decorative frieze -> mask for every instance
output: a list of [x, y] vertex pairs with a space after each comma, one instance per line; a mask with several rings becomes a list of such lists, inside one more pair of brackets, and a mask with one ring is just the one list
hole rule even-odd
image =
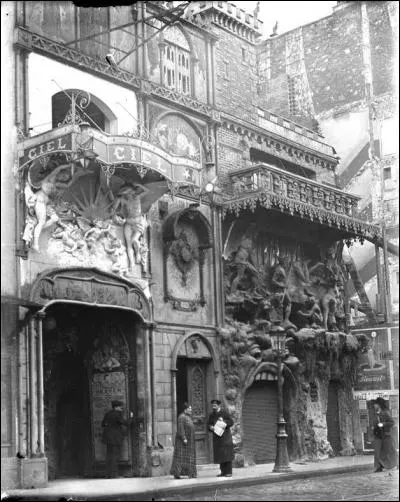
[[75, 49], [54, 41], [35, 33], [33, 33], [19, 26], [16, 30], [16, 46], [43, 54], [53, 59], [60, 59], [65, 62], [67, 61], [80, 68], [105, 76], [109, 77], [116, 81], [125, 85], [132, 86], [136, 88], [140, 88], [140, 78], [129, 72], [117, 67], [111, 66], [105, 61], [86, 55], [82, 51]]
[[54, 41], [19, 26], [16, 30], [16, 46], [42, 54], [51, 58], [61, 60], [84, 70], [93, 72], [103, 77], [106, 77], [126, 86], [135, 88], [138, 92], [159, 97], [186, 108], [190, 110], [207, 116], [210, 120], [215, 121], [212, 107], [189, 96], [181, 94], [175, 90], [169, 89], [150, 81], [141, 78], [119, 67], [110, 66], [107, 62], [87, 55], [80, 51], [60, 43]]
[[208, 117], [212, 118], [212, 108], [206, 104], [198, 101], [191, 97], [180, 93], [172, 89], [167, 88], [153, 82], [149, 82], [149, 88], [151, 89], [151, 93], [154, 95], [173, 102], [175, 104], [181, 105], [199, 113], [206, 115]]

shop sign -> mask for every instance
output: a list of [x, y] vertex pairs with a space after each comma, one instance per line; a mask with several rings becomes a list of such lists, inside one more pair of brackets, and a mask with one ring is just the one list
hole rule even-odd
[[175, 182], [186, 183], [190, 183], [200, 186], [200, 163], [194, 159], [172, 155], [157, 147], [149, 143], [134, 138], [122, 137], [106, 138], [102, 136], [100, 140], [95, 133], [93, 139], [93, 150], [99, 155], [99, 159], [107, 163], [116, 165], [125, 163], [139, 165], [156, 171], [163, 176]]
[[29, 161], [35, 160], [36, 158], [56, 152], [63, 151], [72, 151], [72, 134], [70, 133], [65, 135], [64, 135], [36, 145], [26, 149], [24, 149], [22, 158], [20, 160], [20, 165], [21, 165]]
[[388, 337], [388, 328], [381, 328], [373, 330], [357, 330], [357, 334], [363, 334], [367, 337], [368, 341], [363, 353], [360, 355], [357, 370], [357, 378], [354, 386], [354, 390], [359, 391], [386, 390], [391, 388], [390, 375], [390, 368], [389, 364], [391, 352], [389, 348]]
[[361, 403], [364, 402], [374, 400], [380, 397], [381, 397], [388, 400], [391, 395], [398, 395], [398, 391], [394, 390], [388, 390], [384, 391], [353, 391], [353, 398]]

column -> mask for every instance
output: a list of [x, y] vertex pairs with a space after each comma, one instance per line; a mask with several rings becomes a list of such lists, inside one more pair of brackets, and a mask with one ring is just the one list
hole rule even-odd
[[45, 456], [44, 453], [44, 379], [43, 356], [43, 333], [42, 324], [46, 314], [43, 312], [39, 312], [36, 317], [37, 321], [37, 331], [38, 335], [37, 340], [37, 376], [38, 398], [38, 455], [42, 457]]
[[211, 40], [210, 43], [210, 60], [209, 69], [210, 73], [211, 81], [209, 85], [211, 85], [211, 100], [210, 104], [215, 107], [216, 101], [216, 97], [215, 99], [216, 91], [216, 85], [215, 64], [215, 40]]
[[175, 368], [171, 370], [172, 390], [172, 401], [171, 405], [172, 409], [172, 428], [173, 438], [177, 431], [177, 402], [176, 385], [176, 381], [177, 369]]
[[37, 355], [36, 330], [36, 321], [34, 317], [30, 320], [29, 329], [29, 398], [30, 406], [29, 410], [30, 420], [30, 457], [37, 457], [38, 443], [38, 413], [37, 390], [37, 363], [36, 359]]
[[153, 323], [149, 326], [150, 334], [150, 356], [151, 378], [151, 396], [152, 418], [153, 440], [153, 445], [157, 444], [158, 431], [156, 417], [156, 396], [155, 383], [156, 379], [155, 374], [155, 357], [154, 353], [155, 339], [154, 330], [157, 324]]
[[150, 345], [150, 329], [148, 325], [145, 325], [143, 330], [144, 336], [145, 367], [146, 375], [145, 381], [146, 385], [146, 444], [149, 449], [153, 443], [153, 425], [152, 402], [151, 379], [151, 368]]
[[26, 380], [28, 377], [26, 373], [27, 368], [26, 363], [26, 356], [28, 348], [27, 343], [27, 329], [24, 325], [24, 329], [18, 330], [18, 405], [18, 450], [21, 455], [26, 456], [29, 448], [27, 438], [26, 422], [24, 418], [24, 403], [27, 389], [24, 387], [26, 384]]

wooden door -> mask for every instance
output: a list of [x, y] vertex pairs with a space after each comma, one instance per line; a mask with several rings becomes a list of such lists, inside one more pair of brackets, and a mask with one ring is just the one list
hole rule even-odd
[[187, 378], [188, 400], [191, 403], [193, 412], [192, 417], [195, 428], [196, 446], [196, 452], [197, 464], [209, 463], [209, 435], [207, 425], [208, 420], [207, 405], [207, 362], [187, 360]]

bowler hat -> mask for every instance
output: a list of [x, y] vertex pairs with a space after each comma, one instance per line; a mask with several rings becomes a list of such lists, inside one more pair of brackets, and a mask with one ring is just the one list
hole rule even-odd
[[379, 396], [376, 400], [376, 402], [382, 409], [386, 409], [388, 407], [388, 403], [384, 398], [380, 397]]
[[118, 400], [113, 400], [111, 403], [111, 405], [113, 408], [123, 406], [123, 402]]
[[221, 401], [217, 399], [213, 399], [212, 401], [211, 399], [211, 404], [214, 404], [221, 405]]

